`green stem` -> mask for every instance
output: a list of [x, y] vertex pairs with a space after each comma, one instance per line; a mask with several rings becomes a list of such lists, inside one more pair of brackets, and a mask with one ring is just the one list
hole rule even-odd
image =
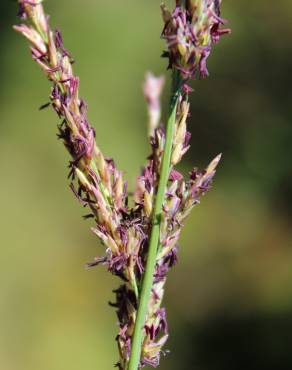
[[152, 219], [152, 226], [148, 252], [146, 268], [144, 276], [140, 295], [140, 299], [131, 347], [131, 353], [128, 370], [137, 370], [140, 362], [143, 337], [144, 327], [146, 319], [148, 304], [153, 284], [153, 277], [155, 269], [157, 254], [157, 250], [160, 237], [160, 231], [161, 213], [170, 172], [171, 162], [172, 147], [175, 128], [177, 105], [180, 92], [179, 83], [179, 78], [178, 74], [174, 74], [173, 79], [173, 90], [170, 107], [170, 115], [167, 123], [165, 147], [161, 166], [161, 170], [158, 188]]

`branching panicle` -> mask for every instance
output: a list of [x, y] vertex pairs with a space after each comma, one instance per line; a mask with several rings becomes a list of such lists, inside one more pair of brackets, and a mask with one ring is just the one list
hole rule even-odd
[[128, 207], [127, 185], [112, 159], [104, 156], [95, 141], [95, 130], [87, 120], [87, 105], [79, 96], [79, 78], [74, 74], [72, 66], [74, 62], [70, 54], [64, 46], [60, 30], [52, 31], [40, 0], [19, 0], [19, 17], [25, 22], [13, 28], [29, 40], [33, 60], [41, 67], [51, 83], [50, 102], [41, 108], [51, 105], [59, 117], [58, 136], [63, 142], [71, 157], [69, 168], [70, 187], [76, 197], [90, 212], [83, 217], [94, 219], [95, 224], [91, 229], [105, 246], [105, 256], [96, 258], [88, 264], [90, 268], [101, 264], [106, 266], [110, 272], [122, 279], [122, 285], [115, 291], [116, 301], [110, 305], [116, 308], [120, 327], [117, 339], [120, 357], [116, 366], [122, 370], [137, 370], [138, 366], [150, 365], [154, 367], [158, 366], [163, 347], [169, 336], [165, 309], [161, 307], [164, 293], [167, 271], [177, 263], [177, 245], [184, 221], [192, 209], [210, 188], [220, 156], [216, 157], [203, 173], [194, 169], [187, 180], [175, 169], [188, 149], [190, 137], [186, 124], [190, 107], [187, 94], [191, 91], [186, 82], [197, 75], [204, 77], [208, 75], [206, 61], [210, 53], [212, 44], [218, 42], [220, 36], [230, 31], [219, 27], [226, 22], [220, 16], [220, 0], [199, 0], [177, 1], [174, 11], [170, 12], [162, 5], [163, 18], [165, 23], [162, 36], [167, 42], [168, 50], [163, 54], [169, 58], [169, 66], [174, 72], [173, 83], [174, 87], [168, 124], [166, 128], [160, 123], [161, 111], [160, 97], [164, 83], [164, 77], [155, 78], [152, 74], [147, 74], [144, 86], [144, 93], [148, 108], [151, 153], [141, 175], [137, 178], [133, 208]]

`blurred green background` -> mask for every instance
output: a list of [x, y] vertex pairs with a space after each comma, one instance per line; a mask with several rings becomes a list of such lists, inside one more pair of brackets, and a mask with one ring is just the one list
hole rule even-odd
[[[180, 263], [169, 275], [166, 299], [171, 336], [167, 346], [171, 352], [161, 363], [161, 370], [284, 370], [292, 368], [292, 169], [292, 106], [291, 102], [292, 64], [292, 4], [290, 0], [279, 0], [277, 4], [266, 1], [224, 0], [223, 15], [230, 20], [233, 33], [220, 41], [209, 61], [210, 79], [193, 83], [195, 90], [192, 96], [192, 117], [188, 125], [193, 133], [192, 146], [182, 169], [187, 172], [194, 165], [203, 166], [219, 152], [223, 152], [223, 158], [212, 190], [195, 210], [186, 224], [180, 246]], [[56, 115], [50, 110], [39, 112], [37, 108], [48, 100], [49, 84], [31, 59], [25, 41], [10, 28], [15, 21], [16, 4], [11, 1], [2, 0], [0, 6], [1, 76], [0, 99], [0, 201], [1, 205], [0, 226], [1, 261], [0, 278], [0, 370], [110, 370], [118, 357], [114, 340], [117, 330], [115, 313], [106, 303], [113, 298], [111, 291], [120, 283], [101, 267], [87, 272], [83, 265], [103, 250], [89, 230], [90, 222], [82, 221], [83, 210], [68, 189], [67, 172], [67, 154], [56, 138]], [[77, 60], [75, 71], [81, 76], [81, 92], [89, 104], [89, 115], [97, 133], [97, 141], [105, 153], [113, 156], [133, 187], [135, 177], [148, 152], [146, 137], [146, 113], [141, 87], [145, 71], [150, 69], [157, 74], [165, 73], [165, 62], [159, 58], [164, 43], [159, 38], [162, 25], [158, 0], [140, 1], [48, 0], [46, 4], [53, 26], [62, 29], [66, 46]]]

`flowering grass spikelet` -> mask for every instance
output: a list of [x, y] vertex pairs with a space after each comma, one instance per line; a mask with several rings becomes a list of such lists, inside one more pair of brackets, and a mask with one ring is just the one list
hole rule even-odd
[[163, 19], [165, 24], [162, 34], [167, 43], [167, 49], [162, 56], [169, 58], [169, 68], [174, 68], [180, 71], [184, 80], [188, 80], [198, 75], [202, 78], [208, 76], [207, 61], [210, 54], [212, 45], [218, 42], [221, 35], [230, 33], [230, 29], [220, 28], [227, 22], [220, 15], [220, 10], [221, 0], [193, 0], [181, 1], [177, 0], [175, 9], [171, 13], [163, 3], [161, 7]]

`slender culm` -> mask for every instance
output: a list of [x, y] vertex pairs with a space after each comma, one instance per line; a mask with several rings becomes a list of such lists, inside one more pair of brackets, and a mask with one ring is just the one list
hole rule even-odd
[[220, 27], [225, 23], [220, 14], [221, 0], [197, 0], [175, 1], [175, 10], [169, 11], [163, 3], [161, 7], [164, 24], [161, 36], [166, 42], [166, 49], [163, 54], [172, 73], [172, 87], [168, 120], [165, 128], [161, 122], [161, 96], [165, 78], [147, 74], [144, 85], [144, 93], [148, 111], [148, 129], [151, 152], [141, 173], [137, 178], [132, 202], [128, 202], [127, 184], [121, 171], [117, 169], [114, 160], [104, 155], [96, 143], [95, 130], [87, 120], [87, 105], [79, 95], [79, 79], [73, 72], [73, 59], [64, 45], [61, 31], [51, 29], [41, 0], [18, 0], [19, 6], [18, 15], [24, 22], [15, 27], [29, 42], [33, 60], [39, 65], [51, 83], [49, 102], [41, 108], [52, 106], [59, 120], [58, 135], [71, 157], [69, 165], [70, 188], [83, 207], [87, 207], [89, 213], [84, 217], [93, 220], [92, 231], [105, 247], [105, 254], [88, 263], [89, 268], [102, 264], [114, 275], [120, 278], [122, 283], [114, 292], [116, 300], [109, 305], [115, 307], [119, 323], [119, 331], [116, 338], [120, 356], [115, 366], [122, 370], [136, 370], [147, 365], [157, 367], [169, 334], [166, 318], [166, 311], [162, 304], [167, 273], [177, 262], [177, 245], [184, 221], [192, 209], [210, 188], [220, 157], [216, 157], [204, 171], [192, 170], [187, 179], [175, 168], [189, 148], [190, 135], [186, 124], [190, 108], [188, 95], [192, 90], [189, 85], [190, 79], [203, 78], [208, 75], [207, 62], [213, 44], [219, 41], [220, 36], [231, 31]]

